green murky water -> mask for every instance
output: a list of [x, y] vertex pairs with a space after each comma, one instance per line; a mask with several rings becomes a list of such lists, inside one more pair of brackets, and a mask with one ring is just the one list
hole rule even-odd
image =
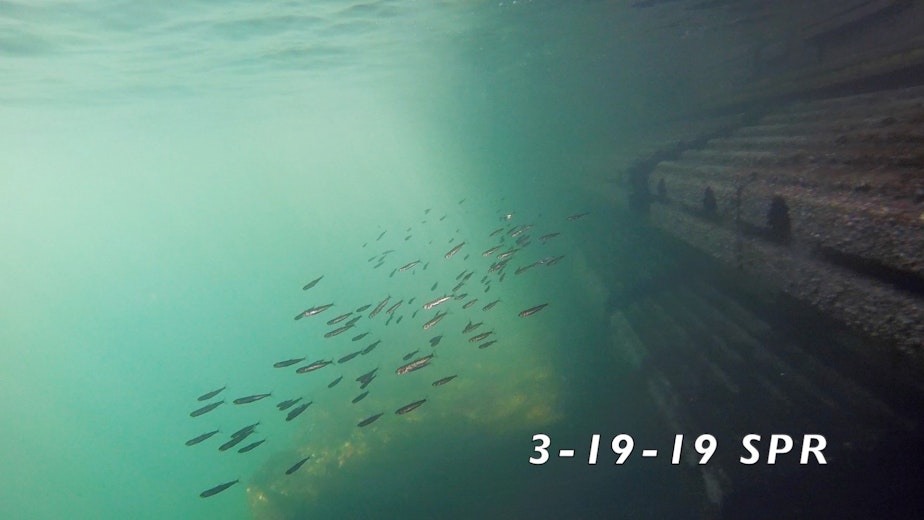
[[[368, 2], [96, 2], [0, 2], [0, 129], [0, 389], [4, 397], [0, 516], [7, 518], [696, 518], [701, 499], [680, 471], [665, 464], [586, 465], [591, 434], [629, 431], [652, 441], [666, 435], [643, 404], [630, 361], [613, 351], [607, 312], [611, 290], [664, 259], [639, 236], [620, 227], [603, 181], [616, 176], [610, 158], [631, 154], [631, 140], [648, 119], [663, 117], [685, 103], [655, 72], [663, 58], [612, 2]], [[369, 319], [369, 311], [346, 333], [326, 339], [327, 320], [389, 296], [403, 307]], [[573, 447], [577, 456], [534, 467], [532, 434], [551, 434], [555, 449]], [[250, 453], [217, 450], [233, 431], [259, 421], [251, 440], [268, 439]], [[294, 370], [310, 361], [337, 359], [381, 339], [374, 351], [305, 375]], [[196, 397], [224, 385], [225, 404], [195, 419]], [[413, 350], [434, 355], [429, 366], [405, 375], [394, 373]], [[291, 422], [273, 405], [296, 396], [314, 403]], [[470, 321], [495, 334], [478, 343], [462, 332]], [[379, 371], [361, 402], [356, 377], [375, 368]], [[253, 404], [231, 405], [231, 399], [268, 391], [273, 396]], [[468, 295], [427, 311], [421, 305], [441, 295]], [[294, 321], [295, 314], [327, 302], [335, 305], [321, 314]], [[199, 493], [233, 479], [241, 482], [206, 500]], [[441, 307], [450, 313], [430, 331], [421, 327]], [[183, 442], [215, 428], [221, 433], [194, 447]], [[489, 273], [501, 253], [517, 248], [505, 268]], [[280, 370], [272, 363], [302, 356], [306, 362]], [[395, 409], [424, 398], [421, 408], [399, 416]], [[306, 455], [312, 458], [293, 476], [284, 471]], [[544, 302], [549, 306], [525, 319], [517, 313]], [[356, 423], [378, 412], [382, 418], [362, 429]], [[431, 382], [450, 374], [458, 378], [437, 388]], [[454, 289], [462, 272], [474, 273], [463, 287]], [[323, 280], [306, 292], [301, 286], [323, 274]]]

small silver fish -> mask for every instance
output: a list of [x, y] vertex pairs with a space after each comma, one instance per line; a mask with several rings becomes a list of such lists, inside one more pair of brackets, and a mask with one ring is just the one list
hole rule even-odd
[[298, 397], [300, 398], [286, 400], [277, 404], [277, 408], [281, 411], [283, 411], [289, 408], [303, 399], [303, 397]]
[[512, 248], [507, 251], [498, 255], [497, 258], [499, 260], [505, 260], [512, 256], [514, 254], [520, 249], [516, 248]]
[[296, 463], [284, 472], [286, 475], [290, 475], [294, 473], [312, 457], [308, 456], [301, 460]]
[[383, 413], [380, 413], [373, 415], [361, 421], [356, 425], [359, 427], [364, 427], [374, 422], [378, 419], [383, 415]]
[[287, 367], [300, 362], [306, 358], [295, 358], [277, 362], [272, 365], [276, 368], [282, 368]]
[[415, 360], [400, 367], [396, 370], [396, 374], [400, 375], [409, 373], [424, 367], [428, 365], [433, 356], [432, 354], [431, 354]]
[[375, 317], [387, 304], [390, 299], [390, 295], [383, 300], [370, 312], [369, 317], [370, 319]]
[[428, 310], [449, 300], [453, 297], [450, 295], [445, 295], [441, 297], [431, 301], [423, 305], [423, 310]]
[[494, 307], [494, 306], [502, 300], [498, 299], [497, 300], [490, 302], [483, 307], [482, 309], [483, 311], [487, 311]]
[[544, 303], [527, 309], [522, 311], [518, 315], [521, 317], [527, 317], [536, 313], [540, 311], [546, 307], [549, 303]]
[[353, 310], [344, 314], [342, 314], [332, 319], [327, 321], [327, 325], [333, 325], [342, 321], [349, 317], [353, 314]]
[[234, 404], [247, 404], [255, 402], [270, 396], [273, 395], [270, 393], [266, 393], [262, 394], [257, 394], [240, 398], [233, 400]]
[[376, 341], [369, 345], [361, 351], [361, 355], [365, 355], [369, 353], [378, 346], [381, 342], [381, 340], [376, 340]]
[[389, 309], [385, 311], [387, 315], [388, 314], [393, 314], [400, 306], [404, 301], [404, 299], [400, 300], [389, 308]]
[[403, 272], [408, 270], [419, 264], [422, 261], [418, 259], [403, 266], [398, 269]]
[[200, 498], [207, 498], [217, 494], [227, 489], [240, 481], [238, 480], [240, 479], [221, 484], [200, 493]]
[[216, 429], [216, 430], [206, 433], [204, 433], [190, 440], [186, 441], [185, 446], [191, 446], [200, 443], [217, 434], [220, 430]]
[[[306, 317], [313, 316], [322, 312], [330, 308], [335, 304], [330, 303], [324, 305], [313, 307], [306, 310], [301, 313], [301, 317]], [[301, 318], [298, 316], [295, 319], [297, 320]]]
[[430, 320], [423, 325], [423, 330], [427, 330], [434, 326], [446, 316], [449, 313], [447, 312], [440, 313], [438, 312], [435, 317]]
[[301, 374], [311, 372], [322, 368], [334, 362], [332, 361], [321, 360], [310, 363], [312, 364], [300, 367], [296, 370], [296, 373]]
[[431, 386], [437, 387], [445, 384], [451, 381], [457, 377], [457, 375], [452, 375], [440, 379], [433, 382]]
[[288, 413], [286, 419], [287, 422], [291, 421], [306, 410], [313, 402], [308, 402], [310, 403], [305, 403], [295, 408]]
[[463, 330], [462, 334], [467, 334], [475, 330], [483, 324], [483, 322], [474, 323], [474, 324], [470, 321], [469, 321], [467, 326]]
[[515, 272], [515, 276], [521, 274], [531, 268], [536, 266], [537, 264], [533, 263], [535, 264], [531, 264], [517, 268]]
[[518, 228], [516, 229], [509, 234], [510, 238], [515, 238], [524, 233], [533, 227], [533, 225], [525, 225]]
[[449, 259], [461, 250], [461, 249], [465, 244], [467, 242], [462, 242], [454, 247], [443, 256], [447, 259]]
[[225, 386], [224, 386], [220, 388], [206, 393], [198, 397], [197, 401], [204, 401], [210, 399], [214, 397], [221, 392], [227, 387]]
[[238, 450], [239, 453], [245, 453], [250, 451], [259, 446], [267, 440], [268, 439], [262, 439], [264, 440], [257, 441], [250, 444]]
[[342, 357], [336, 361], [338, 364], [345, 363], [351, 360], [361, 354], [361, 351], [356, 351]]
[[414, 410], [419, 407], [427, 401], [427, 399], [422, 399], [401, 407], [395, 413], [399, 415], [402, 415]]
[[503, 246], [501, 244], [494, 247], [490, 248], [486, 250], [481, 254], [484, 256], [490, 256]]
[[493, 334], [493, 331], [489, 331], [476, 335], [469, 339], [470, 342], [477, 342], [482, 340], [488, 337], [489, 335]]
[[309, 282], [304, 286], [303, 285], [303, 290], [308, 290], [314, 287], [319, 282], [320, 282], [323, 277], [323, 275]]
[[330, 338], [338, 335], [342, 333], [351, 328], [352, 328], [353, 324], [348, 323], [343, 326], [328, 332], [323, 336], [326, 338]]

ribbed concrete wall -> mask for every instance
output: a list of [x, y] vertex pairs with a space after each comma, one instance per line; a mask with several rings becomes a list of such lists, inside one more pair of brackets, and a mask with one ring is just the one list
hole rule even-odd
[[[771, 112], [756, 124], [736, 129], [729, 137], [710, 140], [703, 148], [685, 151], [676, 160], [659, 162], [648, 175], [648, 188], [653, 198], [649, 214], [654, 225], [735, 267], [770, 281], [790, 294], [875, 337], [882, 338], [919, 357], [924, 343], [924, 122], [924, 88], [912, 88], [788, 105]], [[768, 217], [774, 197], [787, 207], [789, 233], [775, 232]], [[714, 213], [703, 207], [706, 189], [714, 194], [716, 204]]]

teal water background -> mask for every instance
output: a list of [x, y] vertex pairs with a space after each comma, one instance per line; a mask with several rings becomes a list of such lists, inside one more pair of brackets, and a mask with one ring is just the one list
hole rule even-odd
[[[398, 437], [387, 448], [373, 443], [366, 467], [324, 477], [324, 512], [394, 517], [391, 500], [422, 494], [420, 517], [465, 517], [473, 511], [513, 512], [570, 478], [567, 464], [540, 473], [526, 464], [538, 428], [558, 428], [577, 443], [615, 417], [621, 364], [602, 355], [605, 289], [600, 273], [629, 257], [593, 182], [607, 175], [606, 152], [623, 149], [639, 126], [683, 103], [659, 82], [653, 46], [610, 3], [371, 2], [260, 2], [93, 2], [0, 3], [0, 57], [0, 387], [4, 425], [0, 445], [0, 516], [7, 518], [251, 518], [246, 486], [268, 486], [306, 445], [335, 446], [354, 437], [357, 417], [345, 390], [339, 402], [323, 393], [334, 372], [306, 383], [271, 368], [272, 362], [295, 356], [323, 357], [319, 329], [292, 322], [294, 313], [328, 300], [354, 307], [403, 291], [424, 302], [432, 279], [446, 285], [464, 264], [439, 266], [451, 236], [486, 237], [508, 210], [517, 212], [514, 222], [563, 232], [556, 248], [567, 260], [528, 281], [508, 280], [488, 293], [511, 304], [495, 326], [511, 349], [479, 352], [464, 341], [444, 364], [461, 373], [457, 396], [419, 409], [422, 424], [381, 424], [382, 435]], [[228, 405], [198, 419], [188, 417], [198, 395], [226, 384], [225, 398], [272, 390], [280, 399], [298, 392], [315, 395], [317, 412], [343, 429], [285, 424], [268, 402], [244, 410]], [[540, 367], [550, 379], [546, 416], [527, 421], [519, 409], [488, 421], [471, 412], [530, 382]], [[382, 230], [404, 259], [430, 258], [433, 278], [398, 284], [367, 264]], [[260, 419], [267, 444], [248, 454], [219, 453], [211, 446], [185, 447], [183, 441], [220, 425], [224, 434]], [[417, 396], [406, 387], [379, 382], [365, 404], [370, 411]], [[435, 478], [430, 462], [455, 451], [473, 464], [459, 467], [451, 456], [442, 468], [470, 481], [471, 489]], [[392, 344], [427, 343], [417, 324], [384, 330]], [[520, 482], [477, 505], [490, 464], [497, 464], [496, 482]], [[207, 501], [198, 497], [203, 489], [239, 477], [243, 483]], [[530, 323], [515, 317], [516, 311], [545, 300], [553, 303]], [[605, 495], [610, 471], [588, 479], [590, 494]], [[299, 287], [322, 273], [326, 278], [308, 297]], [[447, 221], [420, 225], [426, 207]], [[592, 215], [566, 229], [566, 216], [586, 211]], [[380, 512], [351, 510], [356, 500], [368, 500]], [[417, 237], [407, 244], [400, 240], [410, 225]], [[447, 319], [453, 329], [466, 323], [460, 314]], [[382, 359], [383, 380], [395, 362]], [[405, 475], [390, 487], [388, 474]], [[395, 345], [392, 355], [414, 349]]]

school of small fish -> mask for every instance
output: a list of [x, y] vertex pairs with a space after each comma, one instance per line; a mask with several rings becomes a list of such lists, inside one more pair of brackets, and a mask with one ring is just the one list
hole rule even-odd
[[[464, 268], [453, 280], [436, 280], [430, 288], [431, 294], [410, 296], [403, 298], [387, 294], [353, 305], [343, 302], [321, 302], [297, 313], [293, 320], [317, 323], [320, 318], [309, 319], [334, 307], [341, 310], [338, 315], [324, 322], [328, 328], [318, 341], [327, 341], [360, 325], [363, 330], [346, 341], [348, 345], [361, 341], [372, 333], [369, 345], [341, 355], [338, 359], [313, 359], [303, 356], [268, 363], [274, 369], [285, 369], [298, 365], [293, 374], [331, 371], [325, 367], [336, 365], [346, 373], [354, 365], [346, 366], [352, 360], [369, 354], [383, 342], [375, 337], [376, 328], [394, 323], [435, 331], [428, 345], [403, 355], [401, 364], [383, 372], [384, 377], [396, 377], [427, 368], [438, 356], [436, 347], [451, 334], [459, 334], [482, 350], [497, 344], [499, 340], [489, 321], [494, 312], [514, 312], [523, 319], [545, 310], [549, 303], [543, 302], [524, 309], [505, 309], [501, 298], [485, 299], [494, 284], [503, 282], [510, 262], [528, 256], [527, 247], [534, 242], [529, 233], [540, 224], [512, 224], [514, 213], [502, 213], [500, 219], [502, 225], [483, 237], [450, 237], [448, 251], [437, 245], [432, 258], [398, 259], [399, 252], [390, 248], [367, 259], [375, 270], [389, 262], [393, 268], [389, 276], [424, 273], [432, 261], [457, 263]], [[295, 420], [313, 404], [313, 399], [304, 403], [305, 396], [294, 396], [278, 402], [275, 406], [287, 422]], [[204, 417], [227, 401], [217, 397], [228, 388], [223, 386], [198, 396], [197, 401], [203, 404], [188, 414], [193, 418]], [[371, 390], [366, 390], [378, 376], [379, 366], [352, 378], [357, 384], [358, 392], [346, 406], [351, 406], [366, 398]], [[235, 430], [217, 449], [224, 452], [232, 449], [257, 432], [258, 421]], [[468, 323], [462, 330], [449, 330], [440, 323], [451, 311], [471, 313]], [[515, 276], [537, 267], [554, 265], [565, 257], [547, 256], [518, 266], [514, 271]], [[272, 391], [235, 397], [231, 402], [236, 406], [261, 406], [254, 404], [272, 397]], [[413, 397], [394, 410], [394, 415], [403, 416], [424, 405], [431, 398]], [[199, 497], [206, 498], [219, 494], [241, 481], [237, 478], [202, 491]], [[490, 256], [494, 260], [482, 273], [481, 281], [469, 282], [477, 272], [470, 264]], [[186, 446], [200, 445], [221, 432], [215, 428], [186, 441]], [[387, 411], [383, 410], [357, 421], [356, 427], [364, 428], [381, 419]], [[561, 231], [552, 230], [538, 237], [539, 249], [560, 235]], [[430, 385], [436, 389], [461, 376], [440, 374]], [[261, 446], [268, 439], [262, 438], [237, 449], [237, 453], [247, 453]], [[284, 470], [286, 475], [292, 475], [312, 458], [308, 455]], [[326, 276], [320, 275], [306, 283], [301, 289], [308, 292], [323, 281]], [[327, 384], [328, 389], [338, 385], [345, 376], [341, 373]], [[579, 220], [589, 213], [579, 213], [567, 217], [567, 223]], [[421, 223], [425, 224], [431, 209], [426, 209]], [[408, 228], [403, 242], [410, 240], [412, 228]], [[373, 242], [381, 241], [388, 230], [381, 232]], [[375, 318], [383, 311], [386, 318]], [[417, 316], [420, 311], [425, 311], [419, 320]], [[474, 292], [481, 289], [479, 298]], [[403, 349], [409, 345], [395, 345]], [[422, 301], [414, 304], [418, 296]]]

